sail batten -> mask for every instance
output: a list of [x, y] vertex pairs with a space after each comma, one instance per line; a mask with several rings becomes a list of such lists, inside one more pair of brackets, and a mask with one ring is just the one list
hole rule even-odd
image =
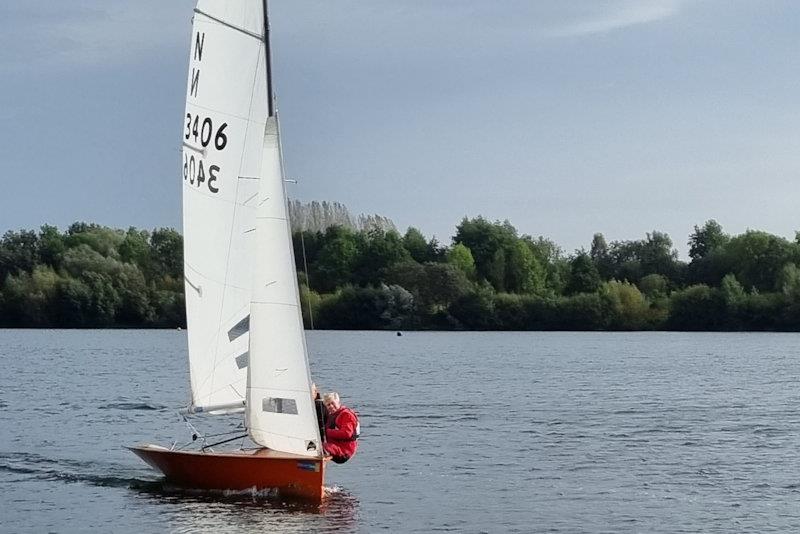
[[194, 8], [194, 12], [204, 16], [211, 20], [223, 25], [233, 30], [241, 32], [258, 40], [263, 41], [264, 37], [263, 35], [250, 31], [244, 28], [239, 27], [216, 17], [205, 12], [198, 8]]

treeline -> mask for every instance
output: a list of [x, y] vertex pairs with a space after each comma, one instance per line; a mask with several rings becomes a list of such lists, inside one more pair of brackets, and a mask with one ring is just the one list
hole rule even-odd
[[[689, 235], [689, 263], [680, 261], [669, 236], [656, 230], [640, 240], [607, 242], [601, 234], [595, 235], [588, 250], [565, 253], [549, 239], [520, 235], [509, 222], [492, 222], [480, 217], [461, 220], [449, 246], [430, 239], [412, 227], [403, 236], [386, 224], [335, 226], [293, 234], [304, 318], [308, 327], [327, 329], [558, 330], [800, 330], [800, 239], [792, 241], [757, 230], [731, 237], [712, 219]], [[126, 231], [77, 222], [62, 233], [50, 225], [35, 231], [6, 232], [0, 243], [0, 327], [184, 327], [181, 235], [171, 229]]]
[[158, 229], [151, 232], [131, 228], [126, 231], [85, 223], [75, 223], [62, 234], [56, 227], [45, 225], [37, 232], [27, 230], [6, 232], [0, 243], [0, 327], [56, 327], [79, 328], [121, 327], [176, 327], [185, 325], [182, 236], [173, 229]]
[[640, 240], [607, 242], [601, 233], [594, 236], [589, 249], [567, 255], [551, 240], [519, 234], [509, 222], [491, 222], [481, 217], [461, 220], [449, 247], [428, 239], [412, 227], [403, 235], [379, 230], [356, 232], [339, 227], [294, 235], [299, 271], [303, 271], [303, 242], [309, 276], [301, 276], [306, 322], [320, 328], [353, 329], [580, 330], [800, 330], [800, 238], [793, 242], [758, 230], [731, 237], [713, 220], [695, 228], [689, 239], [691, 262], [681, 262], [669, 236], [656, 230]]

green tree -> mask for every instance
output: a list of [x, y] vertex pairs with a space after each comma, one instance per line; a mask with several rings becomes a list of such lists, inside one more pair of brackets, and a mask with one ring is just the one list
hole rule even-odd
[[507, 270], [506, 253], [505, 248], [496, 249], [492, 258], [486, 266], [486, 279], [493, 287], [497, 291], [502, 292], [506, 290], [506, 274]]
[[154, 321], [154, 312], [149, 300], [149, 292], [143, 275], [136, 265], [126, 263], [120, 265], [119, 269], [114, 272], [113, 285], [120, 297], [120, 302], [116, 312], [116, 319], [120, 324], [128, 326], [141, 326]]
[[46, 327], [53, 326], [53, 305], [57, 291], [59, 278], [52, 268], [45, 266], [35, 266], [31, 274], [22, 271], [15, 275], [9, 275], [6, 279], [3, 290], [8, 317], [12, 319], [12, 326], [33, 327]]
[[38, 254], [39, 243], [37, 234], [35, 232], [26, 230], [21, 230], [18, 232], [8, 231], [4, 235], [0, 244], [0, 281], [5, 280], [6, 276], [11, 273], [24, 272], [31, 273], [39, 261]]
[[347, 286], [336, 293], [323, 298], [319, 310], [318, 319], [320, 328], [344, 329], [394, 329], [402, 327], [405, 320], [413, 314], [413, 298], [409, 292], [398, 286], [383, 286], [379, 288], [370, 287], [362, 288]]
[[52, 303], [54, 320], [61, 327], [81, 328], [94, 326], [93, 319], [93, 296], [90, 287], [78, 279], [68, 277], [59, 280], [56, 293]]
[[[153, 275], [151, 261], [150, 257], [151, 253], [150, 240], [150, 235], [148, 231], [144, 230], [138, 230], [130, 226], [118, 248], [118, 250], [121, 261], [137, 265], [142, 271]], [[182, 248], [182, 238], [180, 242]]]
[[482, 217], [472, 219], [464, 218], [456, 229], [456, 234], [453, 238], [454, 244], [461, 244], [468, 247], [474, 259], [478, 278], [490, 281], [497, 290], [501, 291], [505, 284], [505, 263], [507, 252], [517, 240], [517, 231], [508, 221], [491, 223]]
[[784, 265], [779, 274], [778, 281], [778, 289], [786, 295], [792, 298], [796, 298], [800, 299], [800, 269], [793, 263], [788, 263]]
[[614, 276], [614, 270], [613, 261], [611, 257], [607, 243], [602, 233], [595, 233], [592, 240], [589, 254], [596, 267], [599, 276], [604, 280], [608, 280]]
[[724, 246], [729, 242], [730, 237], [724, 233], [720, 224], [712, 219], [707, 221], [702, 227], [694, 226], [694, 231], [690, 236], [688, 243], [690, 248], [689, 253], [692, 260], [698, 260], [705, 257], [714, 250]]
[[354, 270], [354, 280], [358, 283], [364, 285], [377, 285], [385, 275], [388, 268], [394, 265], [411, 259], [408, 251], [404, 248], [402, 239], [397, 232], [392, 230], [386, 231], [379, 229], [373, 229], [359, 234], [359, 254]]
[[355, 233], [348, 229], [338, 226], [332, 226], [327, 229], [323, 238], [323, 243], [317, 260], [312, 269], [311, 278], [312, 288], [324, 292], [330, 292], [351, 282], [353, 271], [359, 259], [359, 253]]
[[60, 266], [62, 256], [66, 248], [63, 237], [56, 227], [49, 225], [42, 225], [39, 234], [38, 253], [39, 259], [42, 263], [50, 266], [56, 269]]
[[421, 305], [429, 312], [434, 313], [447, 309], [450, 304], [471, 290], [472, 285], [463, 272], [452, 264], [432, 263], [426, 263], [423, 267], [423, 281], [418, 299]]
[[433, 261], [433, 258], [429, 256], [429, 247], [422, 233], [417, 229], [413, 227], [409, 227], [402, 239], [402, 243], [404, 247], [415, 261], [422, 263], [429, 261]]
[[791, 261], [793, 253], [793, 246], [785, 239], [761, 231], [749, 231], [733, 238], [725, 247], [725, 251], [734, 267], [732, 271], [743, 285], [748, 288], [754, 287], [760, 291], [770, 291], [778, 288], [779, 282], [779, 275], [783, 266]]
[[515, 294], [504, 293], [500, 293], [494, 296], [494, 311], [499, 329], [506, 330], [521, 331], [527, 329], [526, 312], [523, 300], [523, 296]]
[[450, 315], [457, 320], [459, 325], [463, 328], [470, 330], [494, 330], [498, 324], [494, 311], [494, 299], [491, 290], [484, 288], [478, 288], [462, 296], [452, 303], [449, 308]]
[[544, 271], [544, 287], [539, 293], [547, 293], [551, 295], [557, 295], [563, 292], [569, 277], [569, 263], [563, 255], [561, 248], [557, 246], [554, 242], [541, 236], [535, 239], [528, 235], [524, 235], [521, 239], [531, 250]]
[[606, 302], [609, 313], [609, 327], [618, 330], [638, 330], [646, 327], [649, 317], [649, 304], [636, 286], [630, 283], [612, 280], [603, 284], [600, 293]]
[[523, 240], [518, 240], [509, 247], [509, 255], [506, 264], [506, 289], [512, 292], [519, 293], [533, 294], [542, 292], [545, 286], [546, 276], [545, 270], [539, 262], [530, 247]]
[[84, 244], [104, 257], [119, 258], [118, 249], [123, 240], [125, 235], [123, 231], [105, 227], [95, 224], [89, 224], [76, 222], [69, 227], [65, 240], [67, 248], [74, 248]]
[[667, 325], [674, 330], [697, 331], [713, 331], [723, 329], [727, 320], [725, 303], [719, 290], [703, 285], [694, 285], [678, 291], [673, 292], [670, 298], [670, 313]]
[[591, 257], [583, 251], [579, 251], [570, 262], [570, 273], [568, 282], [565, 289], [565, 294], [570, 295], [581, 293], [591, 293], [596, 291], [600, 286], [601, 280], [597, 269]]
[[469, 248], [461, 243], [455, 243], [449, 250], [447, 254], [447, 262], [460, 270], [470, 279], [474, 279], [476, 272], [474, 259]]
[[160, 228], [153, 231], [150, 237], [150, 251], [149, 255], [153, 271], [160, 274], [166, 275], [175, 280], [183, 280], [183, 238], [178, 232], [170, 228]]
[[552, 312], [553, 316], [548, 322], [550, 329], [559, 330], [579, 330], [586, 331], [603, 330], [608, 328], [610, 317], [607, 300], [602, 298], [599, 293], [580, 293], [567, 297], [563, 297], [557, 300]]
[[644, 275], [649, 274], [661, 274], [672, 280], [677, 280], [681, 269], [677, 259], [678, 255], [677, 250], [672, 248], [672, 242], [669, 236], [665, 233], [654, 230], [652, 233], [647, 233], [645, 239], [639, 244], [638, 258], [641, 264]]
[[117, 311], [120, 307], [122, 303], [122, 299], [115, 287], [113, 278], [107, 274], [103, 274], [96, 272], [90, 271], [83, 274], [82, 279], [90, 289], [92, 296], [92, 305], [90, 314], [93, 326], [98, 327], [102, 327], [113, 326]]
[[733, 274], [729, 274], [722, 278], [720, 286], [720, 291], [723, 299], [727, 307], [731, 309], [738, 307], [746, 300], [746, 294], [742, 285], [741, 285]]
[[661, 299], [668, 296], [668, 280], [664, 275], [658, 274], [650, 274], [645, 276], [640, 280], [639, 287], [640, 290], [649, 300], [654, 301]]

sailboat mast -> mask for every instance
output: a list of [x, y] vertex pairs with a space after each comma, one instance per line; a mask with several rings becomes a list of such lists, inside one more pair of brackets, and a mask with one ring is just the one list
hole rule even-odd
[[265, 53], [266, 61], [267, 92], [268, 98], [268, 117], [272, 117], [275, 113], [274, 104], [275, 99], [274, 97], [272, 81], [272, 63], [270, 39], [270, 27], [268, 13], [268, 0], [262, 0], [263, 8], [264, 30]]

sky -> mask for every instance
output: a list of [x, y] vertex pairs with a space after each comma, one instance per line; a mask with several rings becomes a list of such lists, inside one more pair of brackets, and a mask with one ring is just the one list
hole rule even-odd
[[[792, 239], [800, 226], [800, 49], [797, 45], [800, 3], [788, 1], [701, 0], [504, 0], [491, 2], [466, 0], [271, 0], [275, 81], [288, 177], [299, 181], [288, 190], [293, 199], [340, 201], [354, 213], [377, 213], [392, 219], [402, 231], [411, 225], [447, 244], [463, 216], [510, 221], [521, 234], [549, 237], [567, 252], [589, 247], [593, 233], [602, 232], [608, 241], [641, 239], [654, 230], [668, 233], [684, 259], [692, 227], [715, 218], [730, 235], [756, 228]], [[193, 0], [5, 0], [0, 11], [0, 232], [83, 221], [124, 228], [181, 227], [180, 146]]]

